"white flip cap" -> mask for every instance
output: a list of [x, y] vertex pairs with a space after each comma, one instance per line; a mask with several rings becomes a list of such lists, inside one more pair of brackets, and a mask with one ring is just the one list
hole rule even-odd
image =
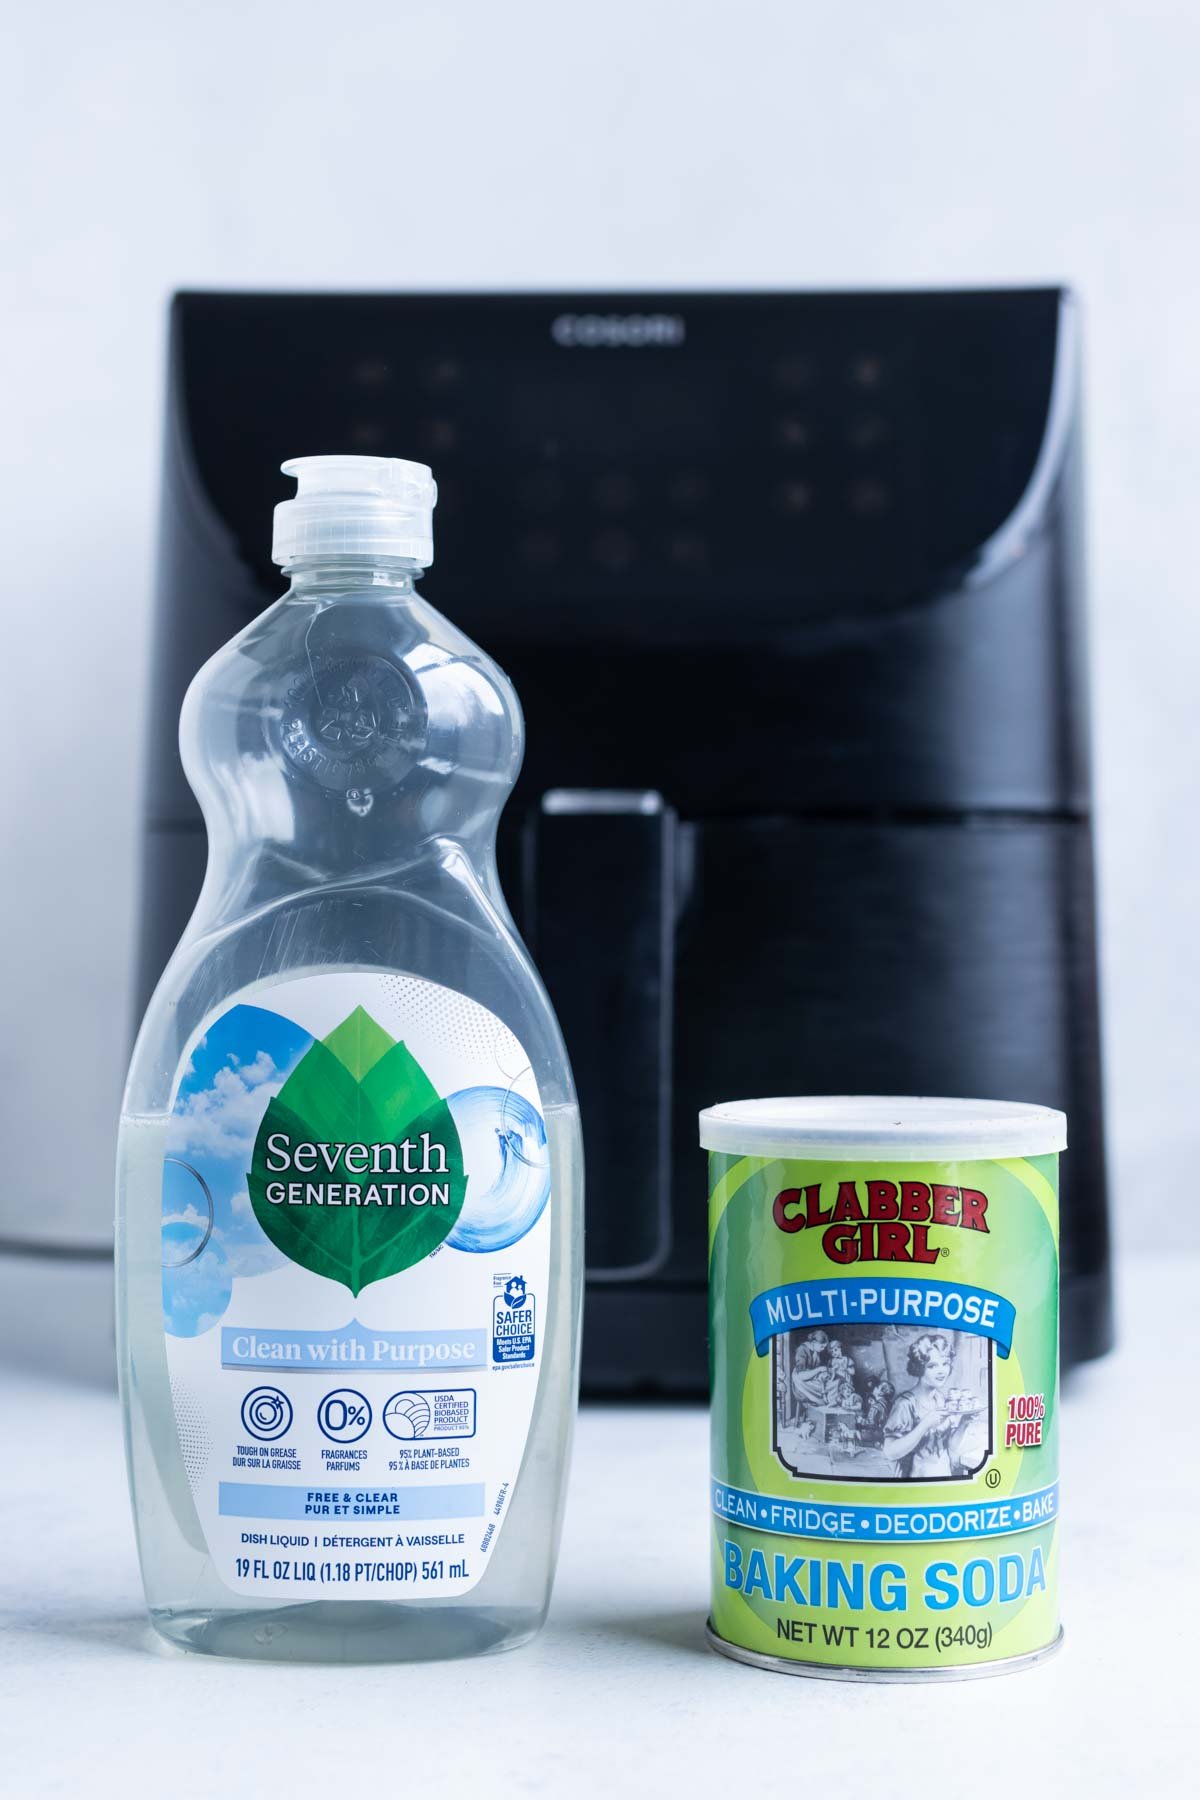
[[868, 1096], [763, 1098], [719, 1104], [699, 1113], [700, 1143], [706, 1149], [734, 1154], [819, 1160], [904, 1161], [941, 1161], [1015, 1158], [1061, 1152], [1067, 1145], [1067, 1119], [1062, 1112], [1031, 1104], [948, 1098]]
[[281, 465], [284, 473], [298, 480], [297, 494], [275, 507], [272, 560], [283, 568], [308, 558], [383, 557], [410, 560], [425, 568], [433, 561], [432, 515], [438, 491], [428, 466], [402, 459], [347, 455], [294, 457]]

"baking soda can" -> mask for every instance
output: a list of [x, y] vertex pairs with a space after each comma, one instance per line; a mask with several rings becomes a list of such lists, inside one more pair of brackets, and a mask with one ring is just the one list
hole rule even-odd
[[715, 1106], [700, 1113], [700, 1141], [709, 1153], [709, 1284], [711, 1368], [712, 1647], [739, 1661], [789, 1673], [886, 1680], [949, 1678], [1004, 1671], [1040, 1660], [1058, 1646], [1058, 1154], [1066, 1145], [1065, 1115], [1039, 1106], [964, 1100], [836, 1097], [749, 1100]]

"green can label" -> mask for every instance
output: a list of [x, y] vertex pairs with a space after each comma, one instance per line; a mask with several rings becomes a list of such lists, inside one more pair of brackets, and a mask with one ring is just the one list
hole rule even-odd
[[1025, 1656], [1046, 1648], [1058, 1637], [1057, 1564], [1058, 1156], [998, 1161], [843, 1164], [710, 1153], [709, 1267], [712, 1374], [712, 1628], [720, 1639], [763, 1656], [858, 1670], [941, 1670]]

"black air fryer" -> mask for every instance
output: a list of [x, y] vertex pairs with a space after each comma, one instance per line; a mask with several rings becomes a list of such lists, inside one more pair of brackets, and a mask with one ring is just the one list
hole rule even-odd
[[705, 1387], [705, 1189], [696, 1113], [711, 1101], [781, 1093], [919, 1093], [1036, 1101], [1068, 1112], [1071, 1148], [1063, 1164], [1063, 1342], [1067, 1361], [1098, 1355], [1111, 1343], [1109, 1247], [1101, 1102], [1081, 547], [1078, 313], [1069, 294], [1046, 290], [909, 294], [352, 296], [180, 295], [173, 306], [145, 881], [143, 1002], [185, 922], [204, 870], [204, 828], [177, 761], [176, 728], [184, 688], [198, 664], [282, 590], [267, 554], [283, 456], [317, 451], [392, 454], [430, 461], [441, 489], [428, 597], [504, 664], [527, 715], [527, 762], [500, 831], [504, 888], [554, 999], [578, 1079], [586, 1140], [588, 1271], [583, 1377], [588, 1392], [701, 1395]]

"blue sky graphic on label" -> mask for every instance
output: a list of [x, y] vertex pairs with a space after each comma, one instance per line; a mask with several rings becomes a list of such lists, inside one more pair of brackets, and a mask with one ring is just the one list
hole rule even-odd
[[263, 1110], [313, 1041], [311, 1034], [284, 1017], [262, 1008], [240, 1005], [223, 1015], [197, 1044], [179, 1088], [168, 1128], [163, 1181], [163, 1305], [165, 1330], [174, 1336], [193, 1337], [215, 1326], [229, 1305], [234, 1277], [259, 1275], [285, 1262], [254, 1218], [245, 1179]]

